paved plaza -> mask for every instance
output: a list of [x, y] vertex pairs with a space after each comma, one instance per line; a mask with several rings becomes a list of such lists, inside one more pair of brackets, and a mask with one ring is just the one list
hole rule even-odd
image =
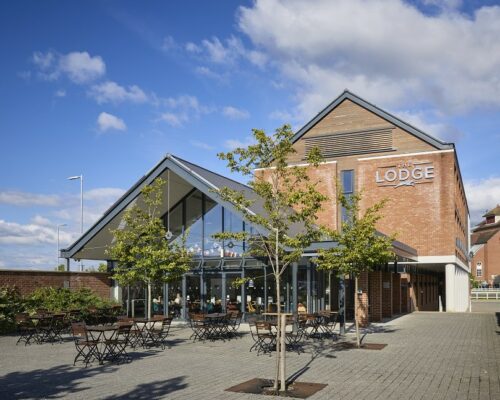
[[[500, 399], [500, 330], [495, 313], [415, 313], [395, 319], [387, 323], [374, 325], [366, 335], [365, 342], [388, 344], [383, 350], [343, 349], [330, 340], [311, 340], [304, 353], [288, 353], [287, 375], [298, 375], [298, 381], [325, 383], [329, 385], [309, 399]], [[224, 389], [252, 378], [271, 378], [273, 373], [274, 358], [248, 351], [253, 341], [247, 333], [240, 338], [224, 342], [193, 342], [188, 339], [191, 333], [188, 328], [178, 326], [172, 329], [169, 348], [164, 351], [138, 349], [132, 353], [133, 361], [129, 364], [82, 367], [73, 367], [72, 363], [75, 352], [73, 343], [15, 346], [15, 336], [0, 337], [0, 399], [162, 399], [264, 399], [270, 397], [225, 392]]]

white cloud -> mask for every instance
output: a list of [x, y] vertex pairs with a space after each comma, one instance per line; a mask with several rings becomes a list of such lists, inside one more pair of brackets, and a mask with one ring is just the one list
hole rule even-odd
[[60, 196], [56, 195], [52, 195], [32, 193], [27, 192], [15, 191], [2, 191], [0, 194], [0, 204], [6, 204], [18, 206], [38, 206], [55, 207], [61, 205], [61, 200]]
[[61, 98], [66, 96], [66, 91], [62, 89], [58, 90], [53, 94], [57, 97], [60, 97]]
[[159, 120], [167, 122], [170, 125], [174, 127], [180, 127], [192, 119], [198, 118], [202, 115], [208, 114], [213, 112], [214, 108], [202, 105], [197, 98], [198, 97], [187, 95], [179, 95], [181, 96], [161, 99], [160, 103], [168, 109], [160, 114]]
[[199, 46], [192, 42], [187, 42], [185, 46], [186, 51], [190, 52], [191, 53], [198, 53], [202, 52], [202, 50]]
[[252, 137], [247, 137], [242, 141], [238, 139], [229, 139], [225, 141], [224, 142], [224, 147], [229, 148], [227, 149], [234, 150], [235, 148], [242, 147], [247, 147], [250, 145], [255, 144], [255, 142]]
[[34, 215], [36, 216], [32, 218], [32, 223], [38, 225], [48, 226], [52, 226], [54, 225], [52, 221], [51, 222], [48, 218], [38, 215]]
[[250, 49], [246, 48], [240, 38], [233, 35], [223, 41], [215, 36], [209, 39], [202, 40], [201, 45], [197, 45], [191, 42], [187, 43], [185, 47], [187, 52], [200, 56], [200, 55], [209, 62], [225, 66], [232, 66], [240, 59], [246, 60], [259, 67], [262, 67], [266, 65], [268, 61], [268, 57], [265, 53], [255, 49]]
[[105, 112], [101, 112], [97, 119], [97, 123], [100, 131], [105, 132], [109, 130], [116, 130], [123, 131], [127, 129], [125, 122], [121, 119], [111, 114]]
[[87, 52], [71, 52], [67, 54], [61, 54], [51, 51], [44, 53], [38, 51], [33, 53], [32, 60], [38, 69], [38, 76], [43, 79], [49, 81], [58, 79], [61, 75], [65, 75], [67, 78], [76, 83], [81, 84], [87, 83], [101, 77], [105, 74], [106, 68], [104, 61], [100, 56], [92, 56]]
[[59, 68], [66, 73], [70, 80], [76, 83], [85, 83], [96, 79], [104, 75], [106, 68], [103, 59], [99, 56], [92, 56], [87, 52], [72, 52], [60, 57], [59, 64]]
[[127, 101], [135, 103], [143, 103], [147, 101], [148, 97], [141, 88], [136, 85], [129, 86], [128, 89], [112, 81], [107, 81], [92, 86], [89, 91], [89, 95], [96, 100], [98, 104], [109, 103], [117, 103]]
[[481, 216], [487, 211], [493, 208], [500, 203], [500, 177], [491, 177], [477, 181], [468, 180], [464, 182], [465, 189], [471, 216], [471, 221], [475, 223], [479, 222], [482, 220]]
[[258, 0], [247, 7], [239, 7], [238, 28], [250, 38], [256, 49], [264, 53], [284, 78], [294, 82], [296, 89], [297, 112], [303, 119], [314, 115], [346, 87], [380, 105], [393, 108], [426, 104], [453, 113], [459, 113], [483, 106], [500, 107], [500, 39], [500, 6], [481, 7], [472, 16], [444, 10], [437, 15], [427, 16], [410, 4], [401, 0], [372, 1], [358, 0], [319, 0], [312, 5], [307, 1]]
[[160, 115], [160, 120], [164, 121], [165, 122], [174, 127], [178, 127], [182, 126], [185, 121], [186, 123], [188, 119], [187, 115], [183, 114], [176, 115], [176, 114], [169, 112], [165, 112]]
[[196, 140], [190, 140], [191, 145], [206, 150], [214, 150], [215, 148], [215, 147], [206, 143]]
[[222, 114], [228, 118], [233, 119], [244, 119], [249, 118], [250, 115], [248, 111], [230, 106], [223, 107]]
[[[21, 224], [14, 222], [10, 222], [0, 219], [0, 243], [5, 244], [29, 245], [42, 244], [53, 244], [57, 242], [57, 227], [50, 227], [33, 223], [27, 224]], [[72, 235], [67, 232], [60, 232], [60, 241], [69, 242], [72, 240]]]
[[195, 72], [199, 75], [202, 76], [219, 81], [225, 81], [225, 78], [220, 74], [205, 66], [199, 66], [195, 68]]

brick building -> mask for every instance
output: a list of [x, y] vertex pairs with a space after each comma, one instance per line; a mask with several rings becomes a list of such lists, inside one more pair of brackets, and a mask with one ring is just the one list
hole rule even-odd
[[471, 236], [471, 252], [472, 256], [471, 267], [472, 272], [475, 277], [483, 286], [496, 287], [500, 287], [500, 205], [498, 205], [483, 216], [485, 219], [477, 226], [473, 230]]
[[[326, 161], [318, 167], [308, 167], [308, 173], [321, 181], [318, 187], [331, 199], [322, 209], [321, 220], [334, 228], [339, 228], [342, 220], [342, 211], [335, 201], [336, 185], [339, 181], [345, 194], [363, 191], [362, 207], [366, 207], [384, 198], [390, 199], [378, 228], [381, 233], [398, 235], [393, 245], [396, 260], [360, 277], [361, 316], [364, 322], [377, 321], [414, 310], [430, 310], [465, 311], [468, 306], [468, 251], [469, 213], [456, 152], [453, 144], [438, 140], [346, 90], [294, 135], [293, 142], [297, 153], [289, 161], [290, 165], [303, 164], [309, 149], [318, 147]], [[164, 297], [165, 313], [176, 297], [182, 299], [181, 315], [196, 309], [205, 309], [210, 304], [226, 309], [229, 304], [236, 304], [245, 314], [270, 310], [279, 300], [287, 311], [296, 311], [299, 304], [304, 305], [310, 313], [324, 309], [338, 310], [349, 319], [353, 317], [354, 289], [349, 277], [338, 277], [331, 273], [316, 270], [310, 260], [314, 253], [314, 249], [304, 255], [302, 260], [292, 266], [284, 280], [281, 299], [275, 299], [272, 279], [264, 262], [245, 256], [245, 243], [220, 243], [211, 237], [212, 233], [228, 230], [235, 231], [258, 229], [243, 221], [236, 208], [219, 197], [216, 190], [226, 186], [241, 191], [256, 202], [250, 207], [258, 214], [262, 209], [259, 200], [249, 187], [174, 156], [167, 155], [112, 206], [99, 221], [71, 246], [60, 252], [63, 258], [106, 260], [104, 251], [112, 239], [110, 230], [118, 227], [127, 206], [139, 198], [141, 189], [160, 176], [169, 182], [164, 195], [164, 221], [174, 240], [184, 229], [189, 228], [188, 247], [196, 259], [192, 269], [181, 281], [155, 287], [155, 295]], [[143, 297], [143, 287], [129, 287], [124, 292], [124, 301], [130, 305], [133, 298]], [[235, 289], [230, 283], [239, 276], [251, 279], [239, 289]]]

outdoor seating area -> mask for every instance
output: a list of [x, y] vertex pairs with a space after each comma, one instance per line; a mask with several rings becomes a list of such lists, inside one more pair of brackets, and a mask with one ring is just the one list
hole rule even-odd
[[114, 307], [105, 309], [92, 309], [84, 313], [79, 310], [72, 310], [65, 312], [54, 313], [44, 309], [38, 309], [36, 314], [20, 313], [15, 316], [18, 338], [16, 344], [22, 343], [27, 344], [62, 343], [70, 340], [74, 341], [76, 353], [73, 363], [82, 362], [86, 366], [95, 361], [102, 365], [105, 361], [116, 362], [126, 362], [131, 361], [126, 349], [140, 346], [144, 348], [156, 347], [164, 350], [167, 345], [166, 340], [169, 334], [172, 318], [161, 316], [155, 316], [151, 318], [133, 318], [117, 315], [121, 313], [121, 308]]
[[[338, 335], [335, 331], [337, 324], [337, 312], [323, 311], [322, 312], [311, 314], [299, 313], [297, 317], [287, 316], [286, 320], [285, 331], [285, 338], [287, 350], [300, 353], [307, 340], [321, 340], [326, 338], [337, 339]], [[269, 354], [275, 350], [277, 341], [277, 322], [275, 313], [263, 314], [264, 319], [249, 321], [251, 335], [254, 342], [250, 348], [250, 352], [256, 350], [258, 355], [262, 354]]]
[[190, 338], [194, 341], [198, 340], [202, 341], [209, 340], [227, 340], [236, 337], [241, 322], [242, 316], [241, 312], [233, 311], [235, 312], [223, 313], [209, 313], [205, 314], [199, 313], [194, 313], [189, 315], [189, 325], [193, 332]]

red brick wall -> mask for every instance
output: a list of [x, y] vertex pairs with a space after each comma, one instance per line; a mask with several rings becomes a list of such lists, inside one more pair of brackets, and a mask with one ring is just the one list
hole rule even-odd
[[358, 281], [358, 290], [362, 291], [362, 294], [358, 295], [357, 293], [353, 294], [358, 297], [358, 308], [355, 312], [357, 316], [360, 326], [364, 327], [368, 326], [369, 322], [368, 311], [368, 273], [364, 272], [359, 275]]
[[60, 288], [64, 287], [66, 281], [70, 288], [78, 289], [86, 287], [90, 289], [102, 298], [109, 299], [110, 295], [111, 280], [108, 273], [90, 272], [67, 272], [49, 271], [5, 270], [0, 270], [0, 286], [12, 286], [17, 287], [22, 295], [27, 295], [31, 293], [36, 289], [42, 287], [49, 287]]
[[393, 313], [392, 296], [392, 272], [382, 272], [382, 318], [391, 318]]
[[369, 284], [370, 292], [369, 290], [370, 310], [370, 320], [374, 322], [378, 322], [382, 320], [382, 271], [374, 271], [369, 273]]
[[402, 303], [401, 294], [401, 275], [397, 273], [393, 274], [392, 275], [392, 293], [393, 313], [396, 314], [400, 314], [401, 312], [401, 301]]

